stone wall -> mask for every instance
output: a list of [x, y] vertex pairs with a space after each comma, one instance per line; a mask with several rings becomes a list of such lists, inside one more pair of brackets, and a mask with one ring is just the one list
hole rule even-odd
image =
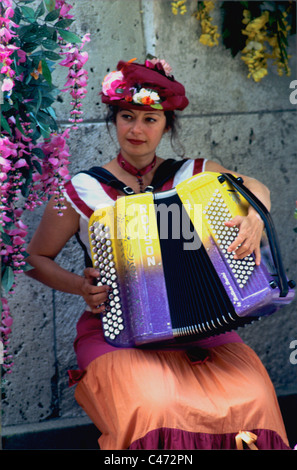
[[[297, 279], [296, 267], [297, 255], [294, 210], [297, 197], [296, 188], [297, 161], [296, 154], [296, 107], [289, 102], [289, 82], [296, 78], [296, 37], [290, 39], [292, 77], [280, 77], [271, 68], [268, 76], [258, 84], [248, 79], [245, 66], [239, 57], [234, 58], [222, 45], [209, 49], [198, 42], [198, 23], [191, 15], [197, 1], [188, 0], [189, 13], [185, 16], [172, 16], [169, 0], [73, 0], [76, 32], [81, 33], [91, 32], [91, 41], [85, 48], [89, 54], [89, 92], [84, 102], [84, 121], [73, 134], [70, 142], [72, 175], [80, 169], [103, 163], [115, 156], [117, 149], [115, 142], [107, 134], [104, 121], [104, 112], [98, 94], [103, 77], [110, 70], [114, 70], [119, 59], [128, 60], [136, 56], [142, 62], [147, 52], [166, 59], [172, 66], [177, 79], [184, 83], [191, 104], [180, 117], [181, 126], [180, 137], [184, 144], [187, 158], [205, 157], [224, 164], [228, 168], [258, 178], [270, 188], [272, 200], [272, 214], [276, 224], [285, 266], [289, 277]], [[13, 373], [7, 377], [3, 386], [5, 397], [2, 403], [4, 427], [22, 425], [32, 427], [53, 421], [84, 419], [84, 414], [73, 399], [74, 388], [68, 388], [67, 369], [77, 367], [72, 347], [75, 334], [75, 326], [84, 306], [80, 298], [53, 291], [24, 276], [19, 278], [15, 296], [11, 302], [14, 324], [11, 342], [15, 361]], [[296, 301], [271, 317], [256, 323], [240, 331], [243, 338], [257, 352], [267, 368], [279, 395], [297, 393], [296, 366], [290, 363], [290, 342], [297, 339], [296, 305]], [[83, 259], [79, 248], [74, 238], [67, 245], [57, 260], [66, 268], [81, 274]], [[67, 126], [69, 98], [61, 93], [62, 102], [55, 107], [61, 126]], [[44, 208], [27, 216], [31, 238]], [[165, 139], [160, 146], [158, 154], [163, 157], [174, 156], [169, 141]], [[59, 69], [58, 82], [63, 85], [64, 71]], [[215, 21], [220, 21], [219, 7], [214, 12]]]

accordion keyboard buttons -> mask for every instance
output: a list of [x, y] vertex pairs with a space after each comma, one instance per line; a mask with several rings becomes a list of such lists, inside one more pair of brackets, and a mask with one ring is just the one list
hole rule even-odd
[[236, 239], [238, 232], [238, 227], [227, 227], [223, 224], [227, 221], [232, 219], [232, 216], [223, 198], [218, 189], [216, 189], [203, 211], [205, 217], [209, 225], [210, 230], [215, 240], [226, 260], [240, 289], [241, 288], [245, 287], [254, 269], [255, 264], [254, 257], [250, 255], [240, 260], [234, 260], [234, 253], [228, 253], [227, 250], [229, 245]]
[[111, 290], [108, 296], [108, 300], [105, 304], [105, 312], [102, 316], [102, 321], [104, 336], [110, 340], [115, 340], [116, 338], [124, 328], [124, 322], [123, 318], [119, 286], [117, 282], [117, 274], [115, 266], [112, 243], [110, 239], [110, 232], [108, 227], [101, 223], [95, 222], [90, 228], [90, 236], [93, 255], [93, 261], [94, 267], [99, 268], [100, 276], [96, 285], [109, 285]]

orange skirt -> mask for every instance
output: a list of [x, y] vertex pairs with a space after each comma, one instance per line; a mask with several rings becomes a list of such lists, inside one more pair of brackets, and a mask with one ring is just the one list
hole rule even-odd
[[85, 374], [76, 387], [75, 394], [76, 400], [89, 416], [100, 431], [99, 446], [104, 450], [131, 449], [200, 449], [236, 448], [236, 435], [241, 431], [248, 431], [256, 435], [255, 445], [260, 449], [290, 449], [274, 389], [266, 370], [257, 355], [245, 343], [230, 343], [210, 349], [210, 358], [202, 363], [191, 363], [185, 351], [148, 351], [136, 349], [128, 349], [111, 352], [98, 357], [89, 364]]

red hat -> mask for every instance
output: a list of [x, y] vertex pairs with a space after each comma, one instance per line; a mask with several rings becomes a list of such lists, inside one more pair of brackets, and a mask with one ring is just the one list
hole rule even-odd
[[117, 71], [111, 72], [105, 76], [102, 85], [101, 98], [103, 103], [112, 105], [116, 105], [126, 109], [137, 109], [146, 110], [159, 109], [164, 111], [173, 110], [182, 110], [190, 103], [185, 95], [185, 89], [183, 85], [175, 80], [171, 73], [171, 67], [163, 60], [152, 58], [147, 60], [142, 64], [134, 63], [135, 58], [128, 62], [120, 61], [117, 66]]

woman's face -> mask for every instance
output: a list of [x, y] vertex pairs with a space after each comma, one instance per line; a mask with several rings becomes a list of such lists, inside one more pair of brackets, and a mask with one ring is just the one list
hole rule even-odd
[[117, 114], [116, 119], [117, 138], [120, 146], [122, 155], [125, 157], [149, 157], [153, 158], [157, 147], [166, 129], [166, 118], [164, 112], [160, 110], [145, 111], [139, 110], [128, 110], [120, 109]]

